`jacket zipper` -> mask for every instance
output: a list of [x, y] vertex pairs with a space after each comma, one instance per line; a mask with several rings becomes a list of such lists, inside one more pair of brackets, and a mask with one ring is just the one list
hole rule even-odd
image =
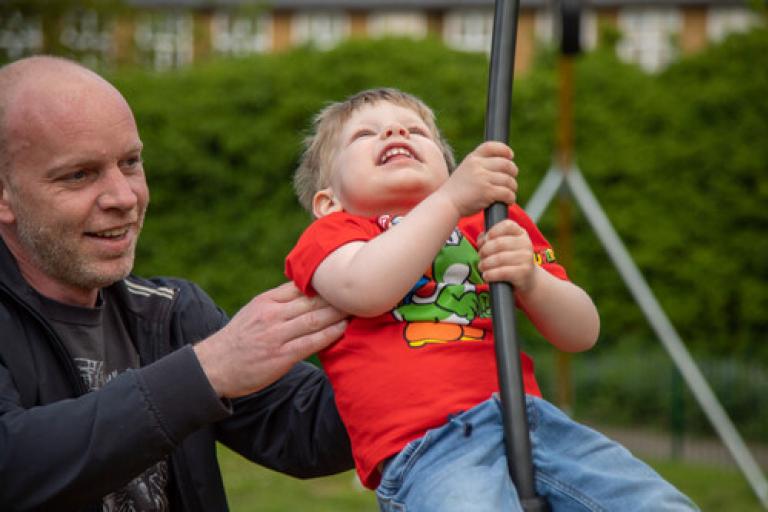
[[44, 329], [48, 336], [55, 353], [58, 358], [63, 365], [66, 373], [77, 397], [87, 394], [88, 390], [63, 343], [61, 339], [46, 319], [41, 315], [30, 305], [20, 297], [12, 292], [6, 285], [2, 285], [2, 288], [10, 298], [25, 309]]

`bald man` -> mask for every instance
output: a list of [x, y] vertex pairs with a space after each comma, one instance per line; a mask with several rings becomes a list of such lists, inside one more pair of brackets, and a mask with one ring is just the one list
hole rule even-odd
[[346, 326], [341, 314], [320, 300], [306, 298], [288, 284], [258, 295], [230, 320], [195, 284], [179, 279], [145, 279], [131, 274], [135, 250], [150, 197], [141, 156], [143, 147], [131, 109], [120, 93], [104, 79], [73, 61], [38, 55], [0, 67], [0, 510], [213, 511], [228, 509], [215, 454], [215, 441], [220, 441], [255, 462], [288, 474], [305, 477], [329, 474], [353, 467], [348, 438], [336, 412], [330, 387], [322, 371], [299, 361], [336, 340]]

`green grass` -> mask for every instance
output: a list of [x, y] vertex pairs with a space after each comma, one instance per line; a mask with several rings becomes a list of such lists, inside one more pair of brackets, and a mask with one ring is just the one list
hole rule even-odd
[[253, 464], [226, 448], [219, 446], [219, 458], [231, 512], [378, 512], [374, 493], [361, 487], [352, 471], [330, 477], [305, 480], [294, 479]]
[[704, 512], [717, 511], [759, 512], [764, 511], [744, 476], [737, 469], [720, 466], [702, 465], [696, 465], [675, 461], [651, 461], [649, 463], [663, 476], [694, 500]]
[[[378, 510], [373, 492], [361, 488], [356, 482], [353, 471], [330, 477], [308, 480], [297, 480], [254, 465], [225, 448], [220, 447], [219, 456], [230, 506], [232, 512], [374, 512]], [[743, 476], [735, 469], [725, 467], [703, 466], [671, 461], [648, 461], [656, 470], [694, 500], [703, 512], [716, 511], [761, 512], [762, 509]]]

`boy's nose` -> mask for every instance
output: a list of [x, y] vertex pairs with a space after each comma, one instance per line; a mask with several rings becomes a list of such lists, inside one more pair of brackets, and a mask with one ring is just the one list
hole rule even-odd
[[398, 135], [402, 137], [408, 137], [408, 130], [399, 124], [395, 124], [390, 126], [385, 129], [384, 133], [384, 137], [387, 138], [391, 137], [395, 135]]

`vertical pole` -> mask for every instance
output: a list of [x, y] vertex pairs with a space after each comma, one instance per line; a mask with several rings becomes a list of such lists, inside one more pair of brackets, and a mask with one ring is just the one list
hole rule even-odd
[[[516, 334], [515, 315], [516, 309], [512, 287], [509, 283], [497, 282], [491, 284], [492, 313], [505, 439], [509, 472], [516, 487], [524, 511], [536, 512], [547, 510], [546, 502], [536, 495], [530, 442], [518, 342]], [[510, 110], [519, 0], [496, 0], [493, 31], [486, 116], [485, 139], [508, 143]], [[507, 205], [498, 202], [485, 210], [485, 230], [508, 217]]]
[[[566, 175], [574, 164], [573, 103], [573, 66], [574, 56], [580, 52], [580, 0], [560, 0], [560, 26], [561, 48], [559, 60], [559, 115], [557, 133], [557, 143], [556, 166]], [[567, 269], [573, 255], [572, 234], [573, 230], [572, 213], [572, 203], [566, 187], [560, 190], [558, 205], [558, 258]], [[566, 352], [556, 351], [556, 394], [558, 406], [568, 413], [573, 413], [573, 389], [571, 373], [572, 355]]]

